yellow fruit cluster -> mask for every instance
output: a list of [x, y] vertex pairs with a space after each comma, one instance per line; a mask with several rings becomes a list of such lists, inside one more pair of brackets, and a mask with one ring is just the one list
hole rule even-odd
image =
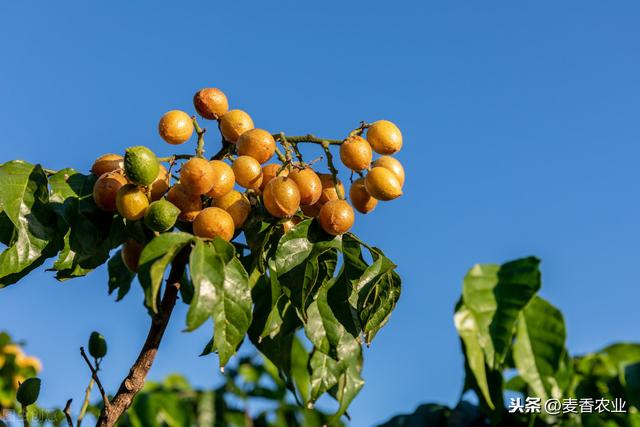
[[[14, 397], [20, 383], [24, 382], [26, 378], [32, 377], [39, 373], [42, 369], [41, 361], [36, 357], [26, 355], [21, 347], [14, 343], [8, 343], [0, 347], [0, 406], [7, 408], [11, 407], [13, 399], [8, 396]], [[5, 392], [8, 386], [11, 390], [11, 394], [2, 393], [4, 388]]]
[[[392, 200], [402, 195], [405, 174], [401, 163], [393, 157], [402, 147], [402, 134], [394, 123], [384, 120], [362, 125], [343, 140], [325, 141], [311, 136], [287, 138], [256, 127], [250, 115], [239, 109], [230, 110], [227, 96], [217, 88], [206, 88], [197, 92], [193, 99], [195, 109], [202, 118], [216, 121], [224, 142], [219, 154], [210, 159], [204, 157], [204, 131], [195, 118], [180, 110], [169, 111], [160, 118], [158, 129], [161, 139], [172, 145], [180, 145], [190, 140], [195, 132], [198, 138], [196, 155], [176, 155], [159, 160], [168, 162], [169, 168], [154, 165], [155, 155], [143, 147], [129, 148], [125, 156], [107, 154], [98, 158], [90, 171], [98, 176], [94, 189], [94, 201], [101, 210], [117, 213], [129, 221], [145, 219], [144, 223], [155, 232], [167, 231], [173, 226], [171, 215], [159, 208], [155, 221], [146, 221], [152, 204], [162, 200], [176, 208], [176, 219], [184, 223], [191, 223], [194, 235], [204, 238], [219, 237], [229, 241], [241, 230], [254, 208], [261, 206], [274, 218], [280, 219], [285, 233], [304, 217], [316, 218], [324, 231], [332, 235], [339, 235], [349, 230], [354, 224], [354, 209], [365, 214], [374, 209], [378, 202]], [[320, 144], [325, 150], [330, 173], [318, 173], [302, 157], [297, 145], [306, 142]], [[331, 145], [338, 145], [340, 159], [344, 166], [361, 177], [352, 182], [348, 194], [351, 204], [345, 200], [345, 188], [338, 176], [329, 149]], [[122, 252], [125, 264], [132, 270], [136, 271], [142, 244], [132, 240], [125, 245]], [[178, 177], [171, 173], [172, 168], [182, 160]], [[277, 147], [277, 141], [284, 148], [285, 154]], [[278, 162], [267, 163], [277, 155]], [[373, 152], [382, 155], [373, 160]]]

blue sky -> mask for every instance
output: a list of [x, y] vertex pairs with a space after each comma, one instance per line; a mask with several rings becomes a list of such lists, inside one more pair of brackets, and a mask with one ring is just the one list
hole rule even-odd
[[[142, 143], [167, 156], [173, 150], [156, 135], [157, 120], [165, 111], [176, 108], [192, 111], [191, 96], [200, 87], [215, 86], [225, 90], [233, 107], [246, 109], [259, 127], [290, 134], [311, 133], [339, 138], [363, 120], [391, 119], [403, 129], [405, 146], [398, 156], [408, 173], [403, 198], [380, 205], [372, 215], [358, 217], [355, 232], [382, 249], [398, 264], [404, 283], [403, 296], [389, 324], [366, 353], [365, 387], [352, 406], [353, 426], [368, 426], [427, 401], [455, 403], [462, 384], [462, 361], [451, 317], [464, 273], [475, 262], [500, 262], [532, 254], [543, 258], [543, 295], [563, 310], [568, 326], [570, 350], [585, 353], [617, 340], [639, 341], [638, 277], [640, 230], [639, 166], [640, 108], [640, 2], [581, 1], [494, 2], [336, 2], [158, 2], [1, 2], [0, 7], [0, 162], [20, 158], [55, 168], [70, 166], [86, 171], [96, 156]], [[137, 287], [119, 304], [107, 295], [106, 269], [101, 268], [86, 278], [60, 284], [40, 270], [18, 285], [0, 290], [0, 327], [29, 342], [26, 349], [44, 360], [42, 403], [62, 405], [69, 396], [79, 403], [88, 377], [77, 350], [93, 329], [107, 336], [111, 348], [103, 376], [107, 388], [114, 391], [140, 348], [149, 322]], [[217, 382], [216, 359], [196, 357], [212, 333], [206, 326], [191, 334], [182, 333], [187, 307], [178, 307], [150, 377], [158, 380], [173, 371], [183, 372], [198, 386]]]

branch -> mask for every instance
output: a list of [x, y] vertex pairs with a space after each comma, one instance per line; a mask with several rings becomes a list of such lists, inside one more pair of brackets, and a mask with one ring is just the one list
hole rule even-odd
[[[289, 143], [295, 144], [300, 143], [313, 143], [321, 145], [326, 141], [329, 145], [341, 145], [343, 142], [343, 140], [319, 138], [311, 134], [299, 136], [287, 136], [286, 139]], [[281, 141], [284, 134], [282, 133], [272, 135], [277, 141]]]
[[110, 405], [108, 397], [99, 379], [97, 371], [93, 366], [86, 354], [84, 347], [80, 347], [80, 352], [83, 358], [91, 371], [92, 377], [96, 384], [99, 390], [106, 409]]
[[336, 192], [339, 199], [344, 200], [345, 196], [342, 190], [338, 184], [339, 182], [338, 175], [338, 171], [335, 166], [333, 162], [333, 156], [329, 149], [330, 142], [325, 141], [322, 145], [326, 155], [327, 160], [327, 164], [332, 176]]
[[71, 416], [71, 411], [70, 406], [71, 408], [72, 399], [69, 399], [66, 404], [64, 408], [63, 412], [67, 421], [69, 427], [73, 427], [73, 424]]
[[97, 422], [96, 427], [113, 427], [119, 419], [130, 406], [137, 393], [142, 389], [147, 375], [153, 363], [176, 302], [181, 279], [184, 273], [189, 253], [189, 248], [184, 248], [173, 261], [158, 313], [153, 315], [148, 335], [136, 361], [131, 368], [128, 375], [123, 381], [118, 391], [109, 404], [104, 407]]

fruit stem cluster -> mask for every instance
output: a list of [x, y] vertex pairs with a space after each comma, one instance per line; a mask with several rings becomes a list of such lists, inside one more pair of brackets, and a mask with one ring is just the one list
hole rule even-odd
[[[343, 140], [331, 139], [319, 138], [311, 134], [299, 136], [287, 136], [286, 139], [287, 142], [292, 144], [303, 143], [313, 143], [321, 145], [325, 142], [331, 145], [341, 145], [343, 142]], [[271, 135], [278, 141], [282, 141], [284, 137], [284, 133]]]
[[80, 350], [81, 355], [89, 368], [93, 379], [98, 388], [102, 398], [106, 410], [111, 406], [108, 396], [105, 391], [99, 378], [97, 370], [93, 365], [87, 356], [83, 346]]

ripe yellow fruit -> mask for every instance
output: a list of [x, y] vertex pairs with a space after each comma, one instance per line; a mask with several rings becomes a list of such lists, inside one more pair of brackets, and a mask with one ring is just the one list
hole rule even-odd
[[378, 200], [387, 201], [392, 200], [402, 195], [402, 187], [399, 180], [393, 172], [383, 167], [373, 167], [367, 174], [365, 178], [365, 186], [370, 195]]
[[222, 209], [215, 207], [209, 207], [201, 211], [193, 222], [193, 231], [195, 235], [199, 237], [212, 239], [216, 237], [219, 237], [227, 241], [231, 240], [235, 231], [233, 219], [230, 214]]
[[241, 193], [235, 190], [232, 190], [226, 194], [213, 200], [213, 206], [224, 210], [230, 214], [233, 219], [235, 229], [240, 229], [244, 224], [251, 210], [251, 205], [248, 199]]
[[373, 167], [383, 167], [389, 170], [395, 174], [399, 181], [401, 186], [403, 186], [405, 181], [405, 172], [403, 167], [401, 163], [396, 159], [390, 156], [382, 156], [373, 162]]
[[306, 206], [315, 204], [321, 197], [323, 190], [323, 185], [321, 179], [315, 171], [309, 167], [302, 169], [294, 169], [289, 175], [291, 179], [295, 182], [300, 192], [300, 202], [301, 206]]
[[15, 355], [15, 356], [19, 355], [23, 355], [23, 351], [22, 351], [21, 347], [16, 344], [7, 344], [0, 348], [0, 349], [4, 354], [9, 355]]
[[178, 110], [173, 110], [164, 114], [160, 120], [158, 127], [160, 135], [167, 143], [174, 145], [182, 144], [190, 139], [194, 130], [193, 122], [190, 116], [185, 112]]
[[127, 184], [119, 189], [116, 196], [116, 205], [118, 213], [124, 218], [133, 221], [141, 219], [144, 215], [149, 205], [149, 199], [143, 190], [138, 186], [131, 184]]
[[233, 187], [235, 183], [235, 175], [230, 165], [220, 160], [213, 160], [209, 162], [213, 172], [213, 185], [210, 191], [205, 194], [208, 196], [214, 198], [223, 196], [233, 190]]
[[202, 202], [200, 196], [191, 195], [184, 191], [182, 185], [178, 183], [171, 187], [168, 192], [166, 198], [182, 211], [179, 216], [180, 221], [192, 222], [202, 209]]
[[123, 245], [121, 251], [121, 257], [126, 267], [132, 272], [137, 272], [139, 265], [139, 261], [141, 253], [143, 249], [143, 245], [133, 239], [128, 239]]
[[338, 199], [339, 200], [332, 200], [323, 205], [318, 218], [321, 228], [327, 233], [335, 236], [346, 232], [354, 225], [354, 213], [352, 208], [346, 201]]
[[109, 172], [100, 176], [94, 185], [93, 192], [93, 198], [99, 209], [108, 212], [112, 212], [116, 210], [116, 196], [119, 189], [128, 183], [126, 179], [120, 172]]
[[276, 147], [275, 139], [273, 137], [268, 131], [256, 128], [255, 129], [251, 129], [241, 134], [236, 143], [237, 151], [239, 155], [246, 155], [254, 158], [261, 164], [263, 164], [269, 160], [274, 154]]
[[370, 166], [372, 158], [372, 151], [370, 143], [360, 136], [354, 135], [346, 139], [340, 146], [340, 157], [343, 164], [348, 168], [355, 171], [360, 171], [366, 169]]
[[260, 163], [252, 157], [248, 156], [238, 156], [231, 166], [237, 183], [241, 186], [248, 189], [259, 189], [263, 179], [262, 169]]
[[23, 356], [21, 357], [16, 357], [16, 365], [21, 368], [29, 368], [33, 369], [37, 373], [42, 370], [42, 364], [40, 360], [36, 357], [32, 356]]
[[[282, 164], [269, 164], [263, 166], [262, 169], [263, 175], [263, 179], [261, 184], [260, 189], [263, 193], [267, 185], [276, 175], [281, 176], [288, 176], [289, 172], [287, 168], [282, 168]], [[278, 174], [278, 170], [280, 173]]]
[[[329, 201], [339, 199], [339, 196], [334, 183], [333, 176], [330, 174], [318, 174], [322, 185], [322, 190], [320, 198], [318, 200], [319, 203], [324, 204]], [[343, 196], [344, 194], [344, 186], [338, 178], [337, 186], [340, 191]]]
[[214, 184], [215, 177], [213, 169], [209, 161], [205, 159], [197, 157], [192, 158], [183, 165], [180, 171], [180, 182], [185, 192], [194, 195], [200, 195], [205, 194], [211, 190]]
[[194, 105], [197, 111], [203, 118], [211, 120], [219, 120], [228, 110], [228, 101], [226, 95], [220, 90], [216, 88], [203, 88], [194, 95]]
[[276, 177], [269, 182], [264, 191], [263, 196], [264, 206], [270, 214], [277, 218], [283, 218], [293, 216], [300, 206], [300, 193], [297, 186], [293, 180], [287, 177]]
[[296, 225], [302, 221], [299, 217], [292, 217], [281, 224], [283, 228], [283, 233], [285, 234], [289, 232]]
[[352, 183], [350, 190], [350, 198], [351, 202], [357, 211], [365, 214], [371, 211], [377, 206], [378, 200], [372, 197], [368, 192], [365, 187], [365, 182], [364, 178], [360, 178]]
[[112, 172], [124, 169], [124, 160], [123, 156], [115, 154], [106, 154], [97, 158], [93, 164], [91, 170], [93, 174], [99, 177], [106, 173]]
[[243, 133], [254, 128], [254, 123], [250, 116], [245, 112], [241, 110], [230, 110], [221, 117], [220, 122], [220, 130], [225, 140], [231, 143], [235, 143]]
[[158, 176], [154, 182], [150, 186], [150, 190], [151, 200], [154, 201], [158, 200], [162, 198], [169, 188], [170, 184], [170, 178], [169, 174], [167, 170], [164, 166], [160, 164], [159, 167], [159, 172]]
[[370, 143], [374, 151], [379, 154], [388, 155], [398, 152], [402, 147], [403, 141], [401, 132], [395, 124], [386, 120], [379, 120], [374, 123], [368, 128], [366, 136], [367, 141]]

